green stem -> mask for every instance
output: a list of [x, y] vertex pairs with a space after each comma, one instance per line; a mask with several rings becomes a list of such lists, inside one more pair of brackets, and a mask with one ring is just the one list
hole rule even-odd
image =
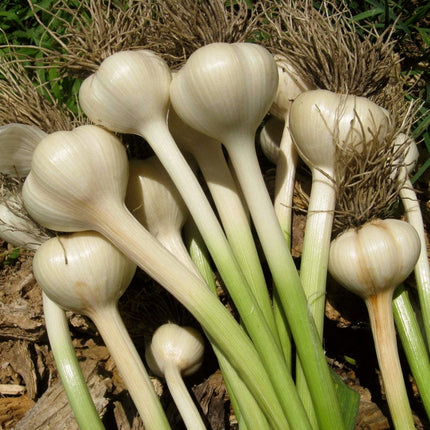
[[290, 327], [311, 393], [317, 415], [319, 425], [321, 429], [342, 429], [344, 426], [334, 387], [320, 339], [308, 307], [308, 303], [288, 246], [283, 235], [277, 219], [260, 170], [252, 137], [246, 139], [235, 141], [230, 145], [225, 143], [244, 194], [269, 266]]
[[424, 324], [424, 328], [427, 341], [427, 346], [430, 347], [430, 270], [427, 251], [426, 234], [424, 228], [422, 215], [418, 199], [409, 179], [407, 179], [405, 185], [400, 189], [400, 194], [405, 211], [406, 219], [415, 229], [419, 235], [421, 246], [420, 254], [414, 270], [419, 298], [421, 311]]
[[[300, 270], [300, 279], [308, 301], [321, 341], [323, 337], [323, 333], [325, 309], [326, 284], [329, 252], [335, 204], [335, 191], [332, 180], [325, 174], [314, 168], [312, 174], [312, 185], [305, 228]], [[301, 360], [297, 360], [297, 388], [307, 411], [315, 428], [317, 424], [313, 409], [312, 401], [301, 366]]]
[[428, 351], [419, 326], [416, 316], [405, 287], [402, 284], [395, 292], [393, 303], [393, 312], [396, 327], [413, 376], [416, 383], [425, 409], [428, 417], [430, 418], [430, 361]]
[[203, 143], [193, 150], [193, 155], [196, 159], [208, 186], [227, 236], [228, 241], [241, 268], [255, 298], [260, 307], [270, 329], [277, 340], [277, 335], [270, 297], [252, 233], [248, 216], [245, 210], [235, 181], [229, 168], [223, 153], [221, 144]]
[[[260, 430], [270, 430], [270, 426], [256, 401], [236, 372], [215, 345], [214, 350], [219, 362], [222, 373], [240, 428], [256, 428]], [[206, 281], [211, 291], [217, 295], [217, 289], [206, 248], [202, 242], [202, 238], [193, 221], [189, 221], [185, 224], [184, 233], [191, 258], [200, 273]]]
[[117, 201], [106, 202], [102, 208], [98, 208], [99, 215], [98, 220], [94, 222], [94, 228], [106, 237], [126, 255], [169, 292], [191, 312], [209, 336], [211, 341], [217, 345], [242, 379], [261, 407], [273, 429], [285, 429], [285, 417], [266, 371], [254, 346], [245, 333], [228, 311], [200, 279], [191, 272], [157, 240], [139, 224], [137, 220], [129, 213], [124, 204], [120, 206]]
[[292, 427], [305, 429], [309, 427], [307, 416], [304, 410], [292, 379], [282, 355], [281, 351], [248, 285], [234, 254], [214, 213], [200, 185], [185, 159], [173, 140], [164, 122], [151, 124], [142, 134], [153, 148], [156, 154], [172, 179], [185, 202], [204, 240], [233, 301], [240, 315], [241, 319], [255, 346], [267, 371], [285, 415]]
[[414, 424], [399, 358], [398, 353], [396, 335], [393, 317], [392, 303], [393, 293], [390, 288], [366, 299], [365, 302], [368, 310], [373, 337], [386, 396], [392, 419], [396, 430], [412, 430], [416, 428]]
[[116, 305], [99, 308], [95, 311], [87, 314], [95, 324], [112, 357], [143, 421], [146, 428], [155, 430], [170, 429], [170, 426], [150, 378], [119, 314]]
[[72, 343], [66, 316], [64, 311], [44, 294], [42, 294], [46, 328], [51, 348], [54, 356], [55, 362], [68, 398], [71, 407], [76, 420], [81, 430], [103, 430], [104, 426], [101, 421], [90, 394], [77, 359], [74, 347]]

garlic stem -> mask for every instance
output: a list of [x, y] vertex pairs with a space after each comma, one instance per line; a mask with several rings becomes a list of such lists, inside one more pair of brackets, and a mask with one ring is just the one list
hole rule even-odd
[[276, 165], [275, 189], [274, 196], [274, 209], [286, 241], [289, 247], [291, 247], [292, 210], [293, 197], [297, 160], [298, 157], [297, 152], [293, 144], [289, 128], [289, 118], [287, 117], [285, 121], [285, 125], [280, 144], [280, 149]]
[[394, 295], [393, 306], [394, 321], [404, 350], [422, 401], [428, 417], [430, 417], [430, 363], [428, 351], [417, 319], [415, 313], [404, 285], [399, 286]]
[[309, 386], [321, 428], [333, 428], [334, 423], [342, 429], [343, 423], [332, 381], [322, 347], [318, 347], [318, 334], [312, 318], [308, 310], [308, 304], [305, 296], [290, 252], [281, 230], [263, 180], [256, 155], [251, 135], [247, 141], [239, 142], [225, 143], [244, 194], [274, 280], [275, 285], [287, 317], [296, 346]]
[[229, 242], [254, 296], [272, 332], [277, 339], [274, 317], [266, 283], [252, 233], [249, 220], [245, 210], [236, 184], [223, 153], [221, 144], [208, 142], [197, 142], [192, 153], [199, 165], [214, 201]]
[[418, 199], [411, 182], [408, 177], [400, 191], [400, 195], [405, 212], [406, 219], [416, 230], [420, 239], [421, 248], [417, 263], [414, 270], [419, 297], [420, 305], [428, 347], [430, 348], [430, 271], [427, 248], [426, 235], [424, 228], [422, 215]]
[[126, 329], [115, 304], [108, 306], [98, 307], [96, 311], [89, 314], [90, 317], [95, 324], [108, 349], [131, 396], [144, 422], [146, 428], [157, 430], [170, 428], [160, 403], [155, 392], [154, 387], [150, 379], [139, 355]]
[[[235, 370], [216, 345], [212, 345], [218, 360], [227, 389], [229, 393], [231, 402], [237, 418], [240, 428], [244, 427], [249, 429], [256, 428], [260, 430], [270, 430], [270, 427], [260, 407], [252, 395]], [[209, 260], [209, 255], [200, 234], [193, 221], [186, 223], [184, 232], [190, 257], [201, 274], [212, 292], [217, 295], [217, 289], [213, 274]]]
[[365, 299], [365, 303], [368, 310], [372, 332], [386, 396], [389, 406], [393, 422], [396, 430], [413, 430], [415, 427], [413, 420], [398, 354], [396, 335], [393, 318], [392, 306], [393, 292], [391, 288], [380, 292]]
[[164, 370], [164, 376], [170, 392], [187, 429], [192, 430], [205, 430], [206, 428], [200, 415], [187, 389], [177, 366], [173, 364], [166, 366]]
[[43, 292], [43, 307], [46, 327], [50, 344], [58, 371], [60, 375], [66, 394], [76, 420], [81, 430], [103, 430], [104, 426], [101, 421], [98, 414], [81, 371], [71, 339], [69, 331], [68, 322], [64, 311]]

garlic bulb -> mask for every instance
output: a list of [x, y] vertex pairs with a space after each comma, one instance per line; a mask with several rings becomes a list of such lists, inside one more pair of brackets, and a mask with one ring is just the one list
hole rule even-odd
[[159, 376], [164, 376], [165, 371], [167, 366], [173, 365], [177, 367], [183, 376], [188, 376], [193, 374], [201, 367], [204, 356], [204, 340], [200, 332], [191, 327], [182, 327], [176, 324], [169, 323], [161, 326], [154, 332], [151, 342], [145, 353], [145, 357], [149, 366], [153, 372]]
[[82, 83], [79, 93], [79, 99], [82, 109], [92, 121], [114, 131], [123, 133], [138, 134], [140, 130], [146, 123], [151, 124], [154, 118], [159, 119], [159, 112], [163, 111], [166, 118], [169, 99], [169, 89], [171, 74], [167, 64], [157, 55], [153, 52], [148, 50], [139, 50], [135, 51], [124, 51], [116, 53], [104, 60], [97, 71]]
[[38, 144], [47, 134], [35, 126], [16, 123], [0, 126], [0, 150], [1, 154], [0, 163], [0, 172], [15, 177], [25, 177], [30, 171], [32, 156], [35, 148]]
[[183, 381], [182, 376], [190, 375], [196, 372], [202, 364], [204, 351], [204, 340], [200, 333], [196, 330], [190, 327], [182, 327], [172, 323], [168, 323], [163, 325], [157, 329], [153, 335], [150, 345], [146, 349], [145, 354], [148, 365], [154, 373], [165, 378], [169, 389], [188, 430], [205, 430], [206, 428], [200, 415]]
[[412, 272], [420, 251], [420, 243], [419, 238], [414, 228], [406, 222], [394, 219], [374, 220], [357, 229], [350, 229], [343, 233], [333, 240], [330, 247], [329, 270], [332, 276], [340, 283], [351, 291], [365, 299], [376, 294], [382, 290], [396, 288]]
[[284, 121], [280, 119], [275, 116], [273, 116], [267, 120], [261, 130], [258, 136], [258, 140], [263, 153], [267, 159], [271, 162], [276, 165], [280, 154], [280, 145], [282, 136], [284, 129]]
[[127, 157], [124, 147], [115, 136], [99, 127], [85, 124], [71, 131], [61, 131], [49, 135], [40, 142], [34, 154], [31, 171], [26, 180], [23, 187], [23, 198], [26, 209], [37, 222], [50, 229], [61, 231], [79, 231], [91, 229], [92, 222], [110, 205], [116, 206], [118, 199], [122, 201], [126, 192], [128, 172], [128, 164]]
[[65, 309], [85, 314], [91, 317], [100, 307], [115, 304], [128, 286], [136, 270], [136, 266], [104, 238], [95, 232], [83, 232], [72, 234], [68, 236], [55, 237], [43, 243], [34, 254], [33, 269], [36, 279], [46, 294], [55, 302]]
[[387, 111], [364, 97], [338, 94], [325, 90], [318, 89], [305, 92], [298, 96], [292, 105], [289, 118], [292, 137], [300, 155], [310, 168], [322, 169], [332, 176], [336, 146], [343, 148], [349, 147], [358, 150], [364, 149], [366, 143], [375, 138], [380, 139], [384, 137], [390, 125], [390, 119]]
[[276, 92], [278, 81], [277, 67], [271, 54], [261, 46], [249, 43], [212, 43], [197, 50], [192, 54], [179, 72], [174, 75], [170, 90], [171, 102], [177, 114], [188, 124], [202, 133], [224, 143], [231, 140], [232, 136], [242, 133], [253, 135], [270, 107]]
[[181, 231], [188, 216], [188, 210], [177, 189], [158, 159], [154, 156], [143, 160], [131, 160], [129, 164], [129, 180], [125, 202], [130, 211], [139, 222], [171, 252], [192, 270], [196, 270], [190, 259], [182, 239]]
[[289, 113], [292, 104], [296, 97], [303, 92], [314, 89], [311, 83], [304, 80], [298, 75], [295, 69], [287, 59], [287, 58], [282, 55], [276, 54], [274, 58], [278, 67], [279, 81], [278, 87], [275, 98], [271, 107], [270, 112], [279, 119], [284, 121]]

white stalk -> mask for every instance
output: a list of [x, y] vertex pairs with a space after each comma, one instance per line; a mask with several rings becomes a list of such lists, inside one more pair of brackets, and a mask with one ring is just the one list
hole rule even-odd
[[407, 221], [415, 228], [420, 238], [421, 248], [418, 260], [414, 270], [422, 315], [428, 348], [430, 345], [430, 270], [428, 256], [426, 235], [420, 205], [409, 176], [410, 171], [412, 171], [418, 158], [418, 150], [415, 142], [409, 137], [401, 133], [393, 144], [398, 145], [403, 145], [407, 141], [408, 148], [406, 156], [404, 161], [405, 165], [402, 169], [399, 179], [403, 184], [400, 190], [400, 195], [404, 209]]
[[82, 126], [71, 132], [59, 132], [49, 136], [40, 143], [33, 157], [32, 170], [26, 180], [23, 190], [24, 201], [28, 211], [40, 224], [59, 231], [96, 230], [103, 234], [126, 255], [177, 298], [195, 317], [205, 330], [212, 342], [216, 343], [256, 398], [274, 429], [284, 427], [285, 419], [278, 400], [269, 381], [268, 376], [252, 343], [226, 309], [200, 279], [194, 275], [156, 240], [130, 213], [125, 207], [124, 200], [128, 177], [128, 162], [124, 147], [112, 134], [95, 126]]
[[392, 299], [394, 290], [411, 272], [418, 258], [420, 250], [420, 241], [415, 229], [409, 224], [403, 221], [392, 219], [371, 221], [358, 229], [351, 229], [344, 232], [333, 241], [330, 248], [329, 270], [333, 277], [346, 288], [364, 299], [368, 309], [374, 340], [388, 404], [395, 427], [399, 430], [414, 429], [414, 424], [398, 355], [397, 346], [392, 310]]
[[282, 136], [279, 145], [279, 151], [276, 163], [276, 177], [275, 182], [274, 205], [275, 211], [285, 237], [290, 247], [291, 245], [292, 203], [297, 162], [297, 152], [292, 140], [289, 125], [289, 115], [293, 101], [303, 92], [313, 89], [312, 85], [299, 77], [296, 71], [286, 58], [280, 55], [275, 55], [274, 58], [278, 66], [279, 80], [277, 92], [273, 103], [270, 110], [273, 115], [284, 122], [284, 126]]

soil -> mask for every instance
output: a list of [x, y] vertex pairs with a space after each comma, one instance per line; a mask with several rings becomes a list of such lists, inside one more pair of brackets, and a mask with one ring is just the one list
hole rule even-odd
[[[74, 419], [52, 357], [44, 323], [41, 293], [32, 273], [32, 253], [21, 253], [16, 259], [9, 244], [0, 243], [0, 430], [13, 429], [20, 430], [37, 429], [73, 430], [78, 428]], [[327, 298], [325, 338], [324, 346], [329, 364], [345, 383], [360, 395], [360, 404], [355, 429], [383, 430], [392, 428], [378, 372], [378, 368], [365, 308], [359, 299], [339, 289], [331, 281]], [[114, 364], [95, 327], [87, 318], [68, 312], [74, 346], [97, 408], [107, 430], [144, 429], [143, 425], [124, 386]], [[146, 275], [139, 270], [130, 287], [120, 301], [119, 308], [136, 346], [143, 358], [145, 342], [157, 325], [169, 320], [191, 325], [195, 324], [191, 316]], [[237, 422], [215, 358], [208, 347], [205, 361], [200, 371], [186, 381], [206, 421], [207, 428], [212, 430], [237, 429]], [[417, 429], [430, 429], [420, 398], [405, 361], [402, 356], [411, 403], [415, 416]], [[184, 428], [163, 381], [154, 377], [153, 382], [175, 430]], [[293, 255], [297, 260], [300, 254], [305, 215], [298, 210], [294, 217]], [[430, 208], [424, 203], [429, 201], [427, 189], [423, 188], [423, 212], [428, 226]], [[221, 293], [222, 299], [227, 303], [228, 299]], [[413, 289], [413, 278], [410, 282]]]

